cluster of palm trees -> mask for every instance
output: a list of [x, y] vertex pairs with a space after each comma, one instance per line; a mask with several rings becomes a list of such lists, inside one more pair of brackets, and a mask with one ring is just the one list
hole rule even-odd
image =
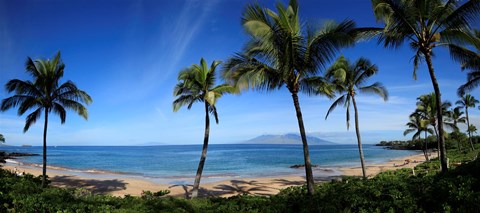
[[[361, 59], [352, 65], [343, 56], [337, 60], [323, 77], [318, 74], [325, 68], [341, 48], [352, 46], [360, 39], [376, 36], [385, 47], [398, 48], [405, 42], [409, 42], [411, 47], [415, 52], [414, 59], [414, 78], [418, 67], [422, 61], [426, 61], [434, 90], [431, 99], [434, 104], [428, 113], [435, 115], [435, 119], [429, 120], [430, 124], [435, 124], [438, 140], [442, 171], [447, 171], [447, 166], [443, 124], [444, 109], [442, 105], [440, 88], [436, 77], [432, 60], [434, 48], [442, 46], [448, 47], [454, 58], [462, 63], [466, 70], [478, 65], [478, 54], [476, 59], [464, 44], [480, 45], [479, 39], [474, 36], [470, 24], [474, 22], [480, 12], [480, 1], [471, 0], [461, 5], [457, 1], [451, 0], [446, 2], [438, 0], [371, 0], [376, 19], [386, 24], [383, 28], [356, 28], [354, 21], [346, 20], [338, 24], [330, 22], [318, 29], [306, 28], [304, 21], [300, 21], [298, 0], [290, 0], [288, 6], [278, 2], [275, 11], [262, 7], [258, 4], [248, 5], [242, 16], [242, 24], [250, 39], [245, 45], [243, 51], [228, 59], [223, 67], [222, 78], [237, 91], [248, 89], [261, 90], [276, 90], [285, 86], [291, 94], [297, 117], [303, 148], [308, 194], [314, 193], [312, 172], [308, 146], [298, 94], [300, 92], [310, 95], [324, 95], [332, 98], [336, 93], [340, 94], [328, 111], [327, 115], [339, 104], [343, 104], [347, 109], [347, 129], [349, 125], [349, 105], [354, 104], [356, 130], [364, 177], [365, 171], [358, 122], [358, 112], [355, 99], [356, 91], [376, 93], [386, 100], [388, 96], [384, 87], [379, 82], [368, 86], [364, 85], [365, 80], [376, 72], [377, 68], [366, 59]], [[206, 110], [211, 104], [208, 87], [204, 87], [197, 100], [205, 103]], [[478, 83], [478, 72], [472, 71], [465, 89], [473, 89]], [[206, 130], [204, 147], [197, 175], [201, 175], [208, 139], [208, 124]], [[175, 95], [180, 97], [174, 102], [174, 107], [185, 96], [193, 92], [185, 89], [185, 94], [179, 92], [176, 86]], [[420, 127], [423, 115], [419, 114], [414, 122]], [[182, 78], [183, 72], [179, 75], [180, 85], [188, 80]], [[199, 189], [197, 183], [194, 187], [194, 192]], [[189, 107], [194, 102], [188, 101]], [[208, 113], [213, 111], [206, 111], [208, 122]]]
[[[429, 158], [428, 155], [427, 136], [428, 134], [433, 135], [437, 138], [437, 142], [439, 141], [438, 128], [439, 130], [438, 122], [436, 102], [436, 97], [434, 93], [422, 95], [417, 98], [417, 107], [414, 112], [410, 115], [409, 122], [405, 125], [408, 127], [404, 132], [404, 136], [413, 132], [412, 141], [417, 139], [421, 140], [422, 135], [420, 134], [424, 133], [424, 140], [423, 151], [428, 162]], [[471, 95], [467, 94], [460, 98], [456, 103], [457, 106], [452, 109], [452, 104], [448, 101], [444, 101], [441, 105], [443, 117], [443, 124], [445, 128], [449, 129], [453, 132], [460, 132], [458, 125], [462, 123], [467, 125], [467, 131], [470, 147], [473, 151], [474, 149], [473, 143], [471, 139], [471, 135], [477, 128], [472, 124], [470, 124], [469, 119], [468, 109], [473, 108], [480, 102]], [[436, 148], [439, 152], [439, 147]]]
[[[407, 41], [415, 52], [413, 63], [415, 77], [418, 66], [422, 61], [426, 61], [434, 90], [430, 98], [433, 103], [427, 113], [436, 119], [429, 119], [429, 124], [436, 126], [435, 131], [438, 136], [439, 152], [443, 172], [447, 170], [447, 164], [444, 138], [443, 117], [446, 110], [442, 108], [441, 93], [432, 61], [433, 51], [436, 47], [444, 46], [450, 48], [453, 57], [462, 63], [466, 70], [479, 65], [470, 51], [463, 44], [480, 45], [479, 39], [474, 36], [470, 24], [474, 22], [480, 12], [480, 1], [471, 0], [461, 5], [456, 1], [452, 0], [446, 2], [438, 0], [371, 0], [376, 19], [386, 24], [383, 28], [356, 28], [354, 21], [346, 20], [338, 24], [330, 22], [317, 29], [305, 28], [305, 23], [300, 20], [298, 0], [290, 0], [288, 6], [278, 2], [275, 11], [262, 7], [258, 4], [248, 5], [242, 16], [242, 24], [250, 39], [245, 45], [243, 51], [228, 59], [223, 67], [222, 78], [237, 91], [248, 89], [261, 90], [276, 90], [285, 86], [291, 94], [297, 117], [303, 148], [308, 195], [314, 193], [313, 178], [308, 146], [298, 94], [300, 92], [310, 95], [324, 95], [330, 97], [340, 94], [328, 111], [327, 116], [339, 104], [343, 104], [347, 110], [347, 129], [349, 125], [349, 105], [353, 104], [355, 112], [355, 123], [363, 174], [366, 176], [358, 124], [358, 113], [355, 98], [357, 91], [375, 93], [387, 100], [388, 95], [384, 87], [379, 82], [365, 87], [365, 79], [376, 73], [377, 68], [366, 59], [360, 59], [353, 65], [341, 56], [328, 70], [324, 76], [318, 75], [335, 56], [341, 48], [352, 46], [358, 39], [375, 37], [386, 47], [397, 48]], [[211, 106], [213, 94], [208, 93], [213, 81], [198, 94], [198, 101], [205, 103], [206, 111], [206, 126], [204, 146], [193, 191], [198, 191], [200, 177], [204, 163], [208, 139], [208, 114], [216, 111], [206, 109]], [[176, 85], [175, 94], [178, 98], [174, 103], [174, 108], [178, 110], [178, 101], [190, 107], [193, 101], [183, 102], [181, 98], [192, 93], [188, 89], [182, 94]], [[472, 90], [478, 83], [478, 72], [472, 71], [468, 78], [468, 83], [463, 88]], [[425, 126], [420, 112], [412, 118], [412, 125]], [[186, 80], [182, 71], [179, 76], [180, 85], [185, 85]]]

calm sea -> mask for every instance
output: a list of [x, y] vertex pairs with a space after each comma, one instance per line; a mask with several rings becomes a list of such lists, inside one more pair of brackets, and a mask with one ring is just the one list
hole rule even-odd
[[[126, 174], [154, 179], [188, 179], [194, 177], [197, 168], [202, 146], [198, 145], [167, 145], [163, 146], [68, 146], [48, 147], [48, 165], [65, 168], [74, 171], [102, 171]], [[303, 153], [301, 145], [281, 145], [211, 144], [209, 148], [203, 175], [207, 178], [257, 177], [270, 176], [277, 176], [295, 174], [304, 174], [304, 169], [291, 169], [290, 165], [303, 164]], [[316, 176], [331, 176], [338, 175], [336, 168], [341, 167], [360, 166], [358, 150], [356, 145], [319, 145], [310, 147], [311, 162], [319, 166], [314, 171]], [[391, 159], [416, 154], [416, 151], [396, 150], [388, 150], [371, 145], [363, 145], [367, 164], [384, 163]], [[24, 147], [1, 146], [0, 150], [5, 150], [9, 152], [24, 152], [42, 154], [42, 146]], [[37, 164], [42, 164], [42, 156], [34, 156], [15, 159], [15, 161]]]

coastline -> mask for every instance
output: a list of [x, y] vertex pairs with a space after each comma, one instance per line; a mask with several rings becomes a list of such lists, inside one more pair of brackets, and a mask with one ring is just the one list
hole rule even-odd
[[[171, 190], [168, 196], [181, 197], [187, 197], [192, 188], [192, 184], [185, 184], [188, 182], [193, 182], [193, 178], [179, 178], [178, 183], [169, 183], [146, 177], [125, 174], [91, 170], [87, 171], [74, 171], [62, 168], [49, 166], [47, 170], [47, 174], [52, 182], [51, 185], [59, 187], [82, 187], [96, 194], [107, 194], [115, 196], [119, 196], [132, 195], [137, 196], [141, 195], [143, 190], [148, 190], [154, 192], [161, 190]], [[201, 187], [199, 192], [201, 196], [211, 196], [228, 197], [240, 194], [262, 195], [266, 196], [278, 193], [281, 189], [293, 186], [299, 186], [305, 184], [305, 179], [304, 175], [287, 175], [283, 176], [269, 176], [249, 178], [223, 177], [202, 177]], [[389, 170], [394, 170], [404, 168], [412, 168], [425, 160], [423, 153], [391, 159], [387, 163], [373, 164], [367, 164], [367, 176], [372, 177], [381, 172]], [[313, 172], [326, 172], [331, 174], [327, 176], [315, 176], [315, 182], [321, 182], [328, 181], [334, 179], [339, 179], [343, 176], [361, 176], [362, 172], [360, 166], [356, 167], [340, 167], [318, 168]], [[41, 175], [42, 171], [41, 167], [37, 165], [29, 165], [9, 160], [2, 168], [20, 173], [28, 173], [36, 176]], [[432, 152], [432, 159], [434, 156], [435, 152]], [[407, 159], [409, 164], [404, 164]]]

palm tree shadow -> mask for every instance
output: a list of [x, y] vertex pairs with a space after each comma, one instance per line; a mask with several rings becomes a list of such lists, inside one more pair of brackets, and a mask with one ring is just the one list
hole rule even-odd
[[189, 190], [189, 187], [193, 187], [193, 185], [189, 184], [188, 185], [182, 184], [175, 184], [177, 185], [172, 185], [167, 188], [170, 188], [177, 187], [181, 186], [183, 188], [184, 192], [184, 198], [188, 199], [190, 198], [191, 190]]
[[304, 185], [305, 183], [305, 181], [293, 181], [285, 179], [275, 179], [274, 178], [273, 183], [278, 184], [282, 185], [280, 186], [285, 186], [300, 185]]
[[115, 179], [107, 180], [85, 179], [78, 179], [71, 176], [63, 175], [65, 176], [56, 176], [50, 179], [53, 186], [71, 188], [80, 188], [78, 187], [84, 188], [90, 191], [94, 194], [107, 194], [111, 192], [116, 191], [125, 190], [127, 184], [122, 180]]
[[272, 193], [268, 193], [270, 188], [271, 189], [277, 189], [272, 187], [271, 187], [260, 184], [259, 182], [254, 180], [250, 181], [238, 180], [232, 180], [231, 179], [230, 184], [222, 184], [214, 187], [214, 189], [216, 189], [219, 191], [210, 191], [214, 196], [218, 196], [218, 195], [235, 193], [236, 194], [246, 194], [265, 195], [269, 195]]

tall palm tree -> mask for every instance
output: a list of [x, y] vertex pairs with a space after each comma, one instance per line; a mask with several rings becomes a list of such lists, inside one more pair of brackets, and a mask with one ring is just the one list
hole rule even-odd
[[205, 107], [205, 131], [202, 152], [199, 163], [192, 192], [192, 198], [197, 197], [198, 195], [198, 191], [207, 153], [210, 127], [210, 121], [209, 114], [211, 113], [214, 117], [217, 124], [218, 124], [218, 116], [216, 106], [216, 102], [224, 93], [234, 93], [234, 88], [227, 84], [223, 84], [215, 86], [216, 77], [215, 74], [216, 68], [221, 62], [217, 61], [213, 61], [209, 68], [207, 62], [202, 58], [199, 64], [195, 64], [179, 73], [178, 78], [179, 83], [174, 87], [174, 94], [177, 98], [173, 101], [173, 109], [176, 113], [182, 106], [186, 106], [189, 110], [195, 102], [203, 102]]
[[326, 78], [331, 80], [340, 96], [340, 97], [335, 100], [329, 109], [325, 117], [326, 120], [329, 114], [329, 113], [335, 109], [338, 104], [343, 104], [346, 109], [346, 117], [347, 129], [349, 129], [350, 117], [350, 105], [353, 104], [355, 115], [355, 127], [363, 176], [363, 178], [366, 178], [366, 173], [365, 162], [361, 140], [361, 137], [359, 127], [357, 103], [355, 97], [358, 92], [374, 94], [378, 95], [386, 101], [388, 100], [388, 93], [381, 83], [377, 82], [367, 86], [365, 84], [368, 78], [372, 76], [378, 72], [378, 67], [370, 62], [368, 59], [362, 58], [358, 59], [354, 64], [350, 63], [345, 57], [341, 56], [327, 71]]
[[423, 151], [426, 161], [429, 161], [428, 152], [427, 142], [426, 137], [427, 139], [427, 133], [433, 134], [433, 130], [430, 128], [428, 128], [428, 121], [422, 119], [420, 114], [412, 114], [414, 115], [410, 116], [410, 121], [405, 125], [409, 128], [405, 130], [403, 134], [405, 136], [411, 133], [415, 133], [412, 137], [412, 141], [413, 141], [418, 138], [420, 141], [421, 139], [421, 133], [424, 132], [425, 134], [425, 139], [423, 147]]
[[231, 83], [242, 89], [253, 88], [259, 90], [276, 90], [285, 86], [291, 94], [297, 117], [303, 148], [308, 194], [312, 195], [314, 191], [313, 184], [314, 184], [308, 145], [298, 95], [299, 91], [309, 94], [319, 94], [326, 93], [325, 87], [326, 83], [322, 77], [316, 76], [320, 68], [325, 67], [329, 61], [333, 59], [337, 51], [342, 47], [353, 45], [356, 33], [354, 21], [344, 21], [339, 24], [329, 22], [322, 28], [314, 31], [303, 29], [304, 26], [300, 20], [299, 13], [299, 8], [297, 0], [290, 0], [288, 6], [278, 3], [276, 7], [277, 12], [262, 7], [258, 4], [248, 5], [242, 17], [242, 25], [251, 38], [245, 46], [243, 53], [236, 55], [229, 59], [224, 68], [223, 77]]
[[456, 101], [456, 104], [463, 108], [465, 108], [466, 119], [467, 127], [468, 128], [467, 131], [469, 139], [469, 142], [471, 146], [472, 151], [473, 150], [475, 149], [473, 145], [473, 143], [471, 139], [471, 135], [469, 117], [468, 108], [470, 107], [474, 108], [479, 102], [475, 97], [469, 94], [467, 94], [463, 96], [462, 95], [461, 100]]
[[457, 44], [472, 40], [470, 33], [471, 25], [480, 14], [480, 1], [476, 0], [469, 0], [462, 5], [456, 0], [449, 0], [447, 1], [439, 0], [372, 0], [374, 13], [377, 19], [384, 22], [385, 26], [379, 37], [379, 42], [383, 43], [385, 47], [391, 47], [396, 48], [401, 46], [406, 41], [410, 42], [410, 46], [416, 53], [413, 58], [414, 68], [414, 78], [416, 78], [416, 71], [420, 62], [425, 59], [436, 97], [437, 106], [438, 128], [440, 151], [441, 170], [445, 173], [448, 169], [444, 137], [443, 121], [441, 91], [436, 77], [432, 60], [434, 48], [440, 46], [447, 46], [450, 44]]
[[44, 115], [43, 150], [43, 163], [42, 186], [46, 187], [47, 144], [47, 131], [49, 114], [52, 112], [59, 116], [62, 124], [66, 122], [66, 109], [72, 110], [84, 118], [88, 120], [88, 111], [82, 103], [89, 105], [92, 101], [91, 97], [85, 92], [81, 90], [71, 81], [60, 84], [60, 80], [64, 74], [65, 65], [60, 58], [60, 52], [58, 52], [52, 60], [40, 60], [42, 59], [33, 60], [28, 56], [26, 63], [26, 72], [33, 77], [33, 81], [28, 80], [24, 81], [17, 79], [10, 80], [6, 85], [7, 92], [16, 92], [13, 96], [3, 99], [1, 105], [0, 110], [5, 111], [11, 108], [18, 106], [18, 115], [22, 115], [29, 110], [35, 110], [26, 117], [26, 122], [23, 131], [28, 131], [29, 127], [39, 119], [43, 111]]
[[475, 29], [474, 34], [476, 38], [472, 45], [476, 47], [476, 52], [464, 47], [459, 46], [455, 45], [450, 45], [450, 49], [452, 52], [455, 60], [460, 61], [462, 65], [462, 70], [466, 69], [470, 70], [467, 75], [467, 82], [459, 87], [457, 92], [459, 96], [463, 96], [466, 92], [470, 92], [474, 89], [480, 85], [480, 45], [474, 43], [480, 43], [480, 31]]

